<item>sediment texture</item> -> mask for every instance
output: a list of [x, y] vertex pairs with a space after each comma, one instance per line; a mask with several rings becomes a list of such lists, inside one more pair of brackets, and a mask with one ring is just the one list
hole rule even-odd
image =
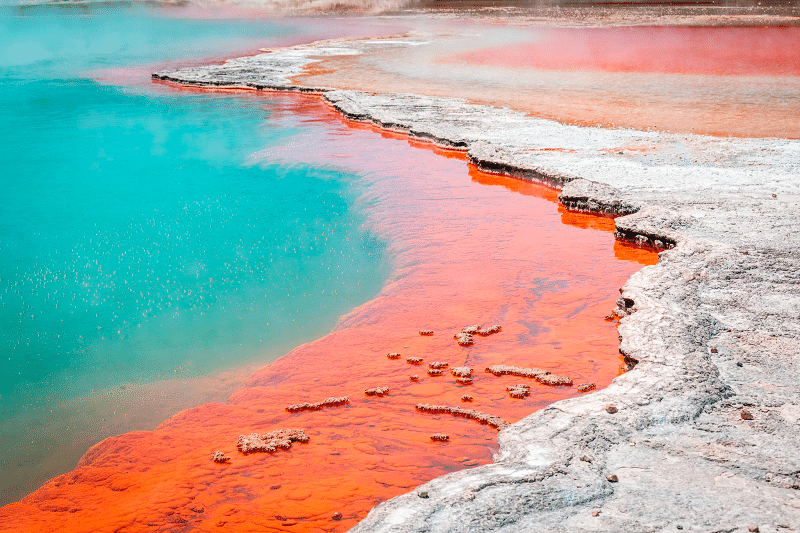
[[[663, 248], [659, 263], [635, 274], [623, 288], [622, 295], [635, 301], [635, 311], [620, 321], [621, 350], [636, 366], [606, 389], [551, 405], [499, 433], [501, 449], [493, 464], [442, 476], [409, 493], [378, 505], [354, 532], [599, 531], [745, 531], [756, 524], [763, 531], [787, 531], [800, 527], [800, 460], [796, 452], [800, 429], [799, 351], [800, 341], [800, 243], [796, 225], [800, 217], [800, 142], [780, 139], [737, 139], [570, 126], [454, 99], [305, 88], [325, 91], [324, 98], [343, 114], [446, 146], [467, 149], [471, 160], [481, 168], [545, 182], [562, 189], [561, 201], [570, 208], [618, 215], [616, 237]], [[335, 53], [327, 43], [316, 53], [313, 45], [229, 62], [224, 65], [155, 75], [162, 79], [191, 84], [299, 89], [288, 80], [317, 55]], [[358, 53], [363, 41], [335, 45], [344, 54]], [[743, 407], [752, 412], [753, 420], [742, 419]], [[606, 405], [615, 404], [617, 413], [606, 412]]]

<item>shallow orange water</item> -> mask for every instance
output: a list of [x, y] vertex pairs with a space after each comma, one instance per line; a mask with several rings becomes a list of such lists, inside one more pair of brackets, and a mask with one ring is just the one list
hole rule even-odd
[[[345, 122], [316, 98], [270, 94], [270, 120], [290, 125], [299, 121], [316, 131], [285, 149], [267, 149], [253, 156], [253, 163], [326, 163], [364, 176], [356, 183], [372, 230], [388, 242], [394, 273], [378, 297], [343, 317], [334, 332], [256, 371], [226, 404], [206, 404], [178, 413], [151, 432], [130, 433], [106, 440], [90, 449], [75, 470], [56, 478], [21, 501], [0, 509], [0, 531], [346, 531], [377, 504], [442, 474], [490, 462], [497, 449], [496, 430], [470, 420], [417, 413], [417, 402], [467, 407], [515, 421], [552, 402], [577, 395], [576, 387], [547, 387], [523, 378], [491, 376], [482, 370], [490, 364], [532, 365], [570, 376], [576, 384], [595, 381], [602, 388], [621, 372], [615, 323], [604, 321], [627, 277], [658, 256], [614, 241], [611, 219], [566, 212], [556, 204], [555, 190], [471, 169], [461, 153], [443, 151], [364, 125]], [[304, 428], [311, 441], [277, 453], [241, 455], [235, 450], [237, 435], [283, 428]], [[427, 363], [435, 360], [476, 368], [474, 384], [461, 387], [452, 376], [427, 377]], [[460, 348], [451, 336], [464, 325], [501, 323], [503, 332], [475, 340], [474, 347]], [[290, 404], [346, 395], [352, 400], [348, 406], [291, 414], [283, 409]], [[504, 391], [507, 385], [526, 381], [532, 388], [530, 398], [515, 401]], [[386, 397], [365, 397], [363, 390], [377, 385], [391, 388]], [[232, 455], [231, 464], [215, 464], [210, 457], [216, 449]], [[432, 443], [432, 433], [449, 433], [449, 443]], [[422, 367], [405, 363], [408, 356], [425, 358]], [[387, 352], [403, 353], [400, 361], [387, 360]], [[419, 336], [419, 329], [434, 329], [432, 337]], [[459, 399], [467, 392], [475, 399], [467, 405]], [[335, 511], [343, 514], [341, 521], [331, 519]]]

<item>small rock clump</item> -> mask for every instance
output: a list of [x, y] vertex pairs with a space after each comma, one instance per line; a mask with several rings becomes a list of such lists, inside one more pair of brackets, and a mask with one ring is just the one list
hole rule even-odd
[[471, 402], [474, 400], [473, 396], [472, 396], [468, 394], [464, 394], [463, 396], [462, 394], [461, 401], [464, 402]]
[[342, 513], [340, 512], [334, 512], [332, 516], [332, 519], [335, 521], [340, 521], [343, 517]]
[[285, 429], [266, 433], [262, 435], [253, 432], [250, 436], [240, 435], [237, 442], [237, 449], [241, 452], [245, 454], [256, 452], [266, 452], [273, 453], [280, 449], [289, 449], [294, 441], [304, 443], [308, 442], [309, 438], [302, 429]]
[[419, 381], [419, 376], [417, 375], [412, 375], [409, 377], [410, 381], [415, 382]]
[[467, 333], [461, 332], [463, 333], [458, 333], [454, 335], [454, 338], [460, 346], [464, 347], [471, 346], [475, 343], [472, 335]]
[[485, 371], [496, 376], [507, 375], [512, 375], [520, 377], [533, 378], [535, 379], [540, 376], [549, 375], [549, 371], [544, 370], [537, 368], [526, 368], [504, 365], [494, 365], [486, 367]]
[[292, 405], [285, 408], [286, 412], [294, 413], [304, 411], [313, 411], [320, 410], [326, 407], [335, 407], [350, 404], [349, 397], [334, 397], [328, 398], [320, 402], [312, 403], [301, 403]]
[[754, 418], [752, 413], [747, 409], [742, 409], [741, 414], [740, 412], [741, 419], [746, 420], [753, 420]]
[[457, 367], [450, 369], [450, 373], [455, 377], [460, 378], [466, 378], [472, 376], [474, 370], [469, 367], [463, 366], [461, 367]]
[[449, 440], [449, 435], [445, 434], [435, 433], [437, 434], [431, 435], [430, 439], [435, 442], [448, 442]]
[[518, 399], [523, 399], [530, 395], [530, 386], [523, 384], [516, 385], [510, 386], [506, 389], [510, 397]]
[[479, 331], [480, 331], [482, 326], [480, 325], [469, 325], [471, 326], [466, 326], [462, 328], [460, 332], [463, 333], [471, 335], [475, 334]]
[[418, 357], [410, 357], [406, 359], [406, 360], [408, 364], [417, 365], [419, 365], [423, 363], [423, 359]]
[[585, 383], [587, 384], [582, 384], [577, 387], [578, 392], [588, 392], [596, 389], [596, 383]]
[[222, 451], [217, 451], [213, 454], [212, 458], [213, 462], [218, 463], [226, 463], [230, 461], [230, 456], [226, 456]]
[[614, 474], [609, 474], [611, 475], [607, 475], [606, 478], [609, 482], [614, 483], [618, 482], [619, 480], [618, 476]]
[[566, 376], [550, 374], [542, 375], [534, 378], [539, 382], [545, 385], [552, 386], [572, 386], [573, 382], [572, 379]]
[[471, 377], [460, 377], [456, 379], [456, 382], [461, 385], [469, 385], [473, 383], [473, 378]]
[[399, 353], [388, 353], [387, 356], [388, 359], [392, 360], [396, 360], [401, 358], [401, 354]]
[[443, 371], [439, 369], [435, 369], [431, 368], [432, 369], [428, 369], [427, 373], [431, 376], [441, 376], [443, 375]]
[[374, 388], [367, 389], [363, 392], [368, 396], [376, 396], [381, 397], [386, 395], [389, 391], [389, 387], [376, 387]]
[[614, 405], [612, 404], [610, 404], [605, 407], [606, 412], [610, 414], [614, 414], [618, 412], [618, 408]]
[[500, 325], [494, 325], [487, 328], [482, 328], [476, 331], [476, 334], [484, 337], [500, 332], [502, 328]]
[[419, 331], [419, 335], [424, 336], [433, 336], [435, 331], [431, 330], [424, 329]]
[[428, 364], [431, 369], [441, 369], [445, 368], [449, 366], [449, 362], [432, 362]]
[[472, 410], [464, 409], [457, 407], [421, 404], [417, 404], [415, 409], [423, 413], [436, 414], [449, 414], [474, 420], [500, 430], [504, 429], [510, 424], [497, 416], [487, 414]]

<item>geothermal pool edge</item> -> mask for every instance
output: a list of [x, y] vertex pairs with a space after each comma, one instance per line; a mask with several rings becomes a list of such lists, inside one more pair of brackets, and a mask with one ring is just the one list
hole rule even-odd
[[[617, 237], [662, 249], [659, 262], [634, 274], [621, 290], [620, 351], [634, 368], [602, 391], [552, 404], [500, 432], [496, 463], [446, 475], [377, 506], [352, 532], [377, 532], [576, 531], [712, 531], [790, 531], [800, 525], [800, 464], [795, 443], [800, 433], [800, 402], [797, 354], [800, 347], [800, 242], [792, 229], [800, 219], [798, 175], [800, 142], [782, 139], [732, 139], [571, 126], [529, 117], [506, 109], [470, 104], [458, 99], [335, 90], [292, 83], [303, 67], [321, 56], [358, 53], [361, 41], [295, 47], [215, 65], [154, 74], [154, 79], [195, 86], [322, 93], [325, 100], [345, 116], [465, 151], [478, 167], [545, 182], [563, 190], [559, 200], [569, 208], [617, 215]], [[661, 161], [644, 162], [631, 158], [625, 147], [639, 142], [657, 145]], [[678, 163], [668, 152], [679, 142], [700, 164]], [[535, 151], [545, 145], [559, 152]]]

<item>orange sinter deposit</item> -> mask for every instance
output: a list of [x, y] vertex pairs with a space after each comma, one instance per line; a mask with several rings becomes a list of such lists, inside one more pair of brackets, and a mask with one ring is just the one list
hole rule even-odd
[[308, 66], [305, 74], [295, 78], [299, 83], [376, 92], [391, 92], [460, 97], [472, 102], [511, 108], [560, 122], [728, 136], [800, 138], [800, 123], [797, 119], [800, 89], [800, 27], [651, 26], [605, 27], [560, 27], [536, 25], [509, 27], [476, 24], [471, 26], [461, 22], [435, 29], [419, 38], [417, 45], [404, 47], [372, 47], [357, 55], [324, 58]]
[[[298, 133], [297, 143], [253, 154], [254, 163], [327, 164], [358, 175], [354, 184], [369, 218], [368, 226], [387, 242], [393, 273], [379, 296], [343, 317], [333, 332], [254, 372], [225, 404], [209, 403], [176, 414], [153, 431], [133, 432], [110, 438], [91, 448], [73, 471], [55, 478], [21, 501], [0, 508], [0, 529], [7, 531], [295, 531], [346, 531], [376, 504], [449, 472], [491, 462], [497, 447], [497, 429], [555, 401], [579, 395], [578, 385], [592, 383], [603, 388], [620, 372], [616, 323], [604, 319], [619, 296], [618, 288], [637, 270], [658, 260], [656, 254], [614, 241], [611, 219], [566, 212], [555, 203], [557, 192], [534, 184], [482, 173], [468, 166], [463, 154], [444, 151], [363, 125], [347, 123], [315, 97], [269, 94], [242, 98], [263, 98], [271, 122], [304, 123], [310, 137]], [[546, 385], [545, 374], [486, 372], [493, 364], [536, 369], [569, 378], [574, 385]], [[474, 325], [473, 344], [461, 347], [453, 336]], [[429, 363], [435, 363], [442, 375], [428, 376]], [[408, 365], [407, 358], [421, 358], [421, 366]]]

